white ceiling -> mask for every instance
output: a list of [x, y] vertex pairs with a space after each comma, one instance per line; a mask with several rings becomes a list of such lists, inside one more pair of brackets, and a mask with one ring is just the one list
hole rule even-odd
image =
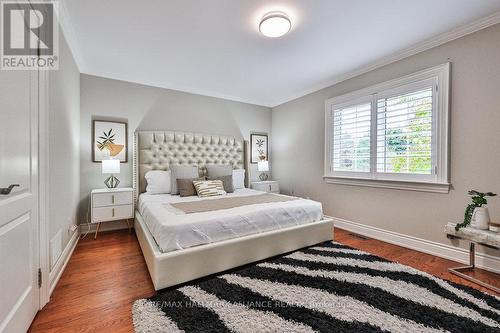
[[[65, 0], [62, 4], [62, 25], [71, 48], [83, 73], [270, 106], [274, 106], [336, 82], [350, 72], [372, 65], [377, 61], [422, 42], [500, 11], [500, 0], [256, 0]], [[278, 39], [264, 38], [258, 31], [258, 23], [263, 14], [272, 10], [283, 10], [291, 17], [293, 26], [290, 33]]]

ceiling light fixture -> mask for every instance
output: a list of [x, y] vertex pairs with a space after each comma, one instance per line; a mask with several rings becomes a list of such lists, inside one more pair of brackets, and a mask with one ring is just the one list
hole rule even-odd
[[259, 26], [259, 30], [264, 36], [273, 38], [282, 36], [289, 32], [291, 28], [291, 22], [289, 18], [285, 13], [281, 12], [268, 12], [261, 20]]

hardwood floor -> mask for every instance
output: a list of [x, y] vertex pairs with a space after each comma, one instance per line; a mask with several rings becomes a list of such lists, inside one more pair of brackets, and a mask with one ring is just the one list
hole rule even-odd
[[131, 305], [135, 299], [154, 295], [154, 289], [138, 242], [134, 234], [130, 236], [127, 230], [99, 234], [98, 239], [94, 240], [90, 234], [84, 239], [80, 240], [67, 266], [52, 295], [49, 303], [37, 315], [28, 332], [133, 332], [131, 314]]
[[[154, 289], [136, 237], [125, 230], [100, 234], [96, 241], [89, 235], [79, 242], [61, 278], [52, 295], [51, 300], [37, 315], [28, 332], [133, 332], [131, 313], [131, 306], [134, 300], [153, 295]], [[477, 289], [494, 293], [447, 272], [447, 268], [459, 265], [455, 262], [372, 239], [362, 239], [343, 230], [335, 228], [335, 241], [405, 264], [448, 280], [471, 286]], [[500, 276], [489, 272], [478, 270], [475, 276], [487, 280], [500, 288]]]

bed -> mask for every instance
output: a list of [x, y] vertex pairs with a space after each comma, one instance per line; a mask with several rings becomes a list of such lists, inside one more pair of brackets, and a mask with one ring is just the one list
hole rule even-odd
[[[235, 169], [247, 169], [247, 142], [233, 138], [213, 135], [160, 131], [137, 131], [134, 140], [134, 192], [136, 205], [135, 230], [154, 285], [158, 290], [249, 263], [332, 239], [333, 235], [333, 220], [323, 215], [321, 204], [311, 200], [286, 196], [266, 197], [266, 193], [245, 188], [240, 189], [221, 198], [181, 197], [177, 195], [165, 194], [152, 195], [145, 193], [146, 183], [144, 176], [150, 170], [168, 170], [172, 164], [197, 165], [202, 176], [207, 164], [230, 164]], [[239, 204], [222, 208], [221, 203], [238, 202]], [[244, 183], [248, 188], [248, 173]], [[186, 210], [186, 207], [195, 207], [193, 211]]]

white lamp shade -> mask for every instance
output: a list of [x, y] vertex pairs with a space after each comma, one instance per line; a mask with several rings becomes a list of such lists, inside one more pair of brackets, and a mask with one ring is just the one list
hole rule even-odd
[[258, 171], [262, 172], [266, 172], [269, 171], [269, 162], [267, 161], [262, 161], [258, 162]]
[[120, 160], [114, 159], [110, 159], [108, 160], [102, 160], [102, 174], [119, 174], [120, 172]]

